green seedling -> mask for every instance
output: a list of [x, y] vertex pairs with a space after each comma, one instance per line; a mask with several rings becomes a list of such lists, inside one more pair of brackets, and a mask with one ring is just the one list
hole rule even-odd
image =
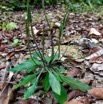
[[4, 21], [2, 24], [2, 30], [4, 31], [6, 28], [6, 23]]
[[7, 24], [6, 27], [7, 30], [10, 31], [18, 28], [17, 24], [15, 22], [11, 22]]
[[12, 43], [13, 46], [17, 46], [22, 44], [23, 43], [18, 40], [20, 39], [15, 39]]

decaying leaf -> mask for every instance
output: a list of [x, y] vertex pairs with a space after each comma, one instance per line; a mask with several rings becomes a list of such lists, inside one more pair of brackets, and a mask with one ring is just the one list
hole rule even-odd
[[68, 72], [67, 75], [68, 76], [73, 77], [78, 75], [79, 73], [80, 75], [80, 70], [76, 68], [74, 68], [74, 69]]
[[85, 58], [88, 60], [92, 59], [90, 58], [98, 57], [102, 55], [103, 55], [103, 49], [100, 50], [95, 53], [94, 53], [91, 55]]
[[61, 24], [58, 22], [57, 23], [56, 21], [55, 26], [60, 27]]
[[96, 28], [91, 28], [89, 34], [92, 35], [93, 34], [99, 36], [102, 34], [95, 29]]
[[84, 95], [84, 93], [78, 90], [75, 90], [71, 92], [68, 94], [69, 101], [70, 100], [75, 97]]
[[90, 63], [99, 63], [97, 64], [103, 63], [103, 56], [99, 57], [94, 57], [89, 60]]
[[69, 100], [71, 101], [64, 103], [67, 104], [89, 104], [95, 100], [88, 97], [80, 97], [80, 98]]
[[0, 45], [0, 52], [3, 52], [5, 50], [5, 46], [4, 45]]
[[31, 98], [30, 98], [26, 100], [18, 99], [20, 100], [16, 103], [19, 104], [41, 104], [39, 102]]
[[74, 100], [69, 100], [71, 101], [64, 103], [67, 104], [84, 104], [80, 102], [76, 99], [72, 99]]
[[98, 88], [100, 87], [96, 88], [95, 88], [88, 90], [88, 93], [97, 98], [103, 99], [103, 87]]
[[103, 76], [103, 63], [100, 64], [94, 63], [90, 69], [92, 72], [97, 74]]
[[36, 34], [40, 31], [38, 30], [37, 30], [35, 26], [33, 28], [34, 34]]

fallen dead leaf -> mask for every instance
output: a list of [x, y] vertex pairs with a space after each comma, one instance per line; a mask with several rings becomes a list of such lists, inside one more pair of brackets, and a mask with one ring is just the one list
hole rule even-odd
[[6, 55], [6, 60], [13, 59], [15, 54], [15, 52], [11, 52], [9, 53], [8, 53], [7, 57]]
[[100, 64], [94, 63], [91, 67], [90, 69], [93, 73], [103, 76], [103, 63]]
[[103, 56], [99, 57], [94, 57], [89, 60], [90, 63], [99, 63], [97, 64], [103, 63]]
[[102, 34], [95, 29], [96, 28], [91, 28], [89, 34], [92, 35], [93, 34], [99, 36]]
[[5, 65], [1, 65], [0, 68], [0, 69], [4, 69], [6, 66]]
[[95, 88], [88, 90], [88, 93], [95, 97], [102, 99], [103, 99], [103, 87], [101, 88], [97, 87], [99, 88]]
[[26, 100], [19, 99], [18, 104], [39, 104], [41, 103], [37, 103], [39, 102], [31, 98], [30, 98]]
[[58, 22], [57, 23], [56, 21], [55, 26], [60, 27], [61, 24]]
[[5, 50], [5, 46], [4, 45], [0, 45], [0, 52], [3, 52]]
[[79, 73], [80, 75], [80, 70], [81, 69], [75, 68], [74, 69], [68, 72], [67, 75], [67, 76], [74, 77], [78, 75]]
[[72, 99], [74, 100], [69, 100], [71, 101], [64, 103], [67, 104], [84, 104], [80, 102], [76, 99]]
[[73, 99], [75, 97], [84, 95], [84, 93], [78, 90], [73, 90], [75, 91], [70, 92], [68, 95], [69, 100]]
[[34, 34], [36, 34], [40, 31], [38, 30], [37, 30], [35, 26], [33, 28]]
[[99, 56], [103, 55], [103, 49], [100, 50], [94, 53], [87, 57], [85, 58], [88, 60], [89, 60], [95, 57], [99, 57]]
[[81, 97], [77, 99], [73, 99], [68, 102], [64, 103], [67, 104], [89, 104], [94, 101], [96, 100], [94, 99], [92, 99], [88, 97]]

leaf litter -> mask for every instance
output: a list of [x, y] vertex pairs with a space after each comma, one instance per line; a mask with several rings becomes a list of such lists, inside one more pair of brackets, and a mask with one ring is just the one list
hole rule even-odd
[[[102, 104], [103, 102], [102, 92], [103, 88], [102, 89], [103, 83], [103, 25], [100, 20], [100, 17], [94, 15], [90, 13], [88, 14], [74, 13], [70, 13], [69, 16], [69, 20], [68, 18], [66, 29], [64, 29], [63, 38], [61, 41], [61, 53], [63, 60], [66, 60], [65, 67], [67, 71], [66, 75], [74, 77], [81, 81], [88, 84], [92, 86], [93, 88], [86, 93], [83, 93], [78, 91], [72, 90], [68, 87], [65, 85], [67, 89], [68, 93], [68, 102], [65, 104]], [[18, 11], [14, 13], [12, 12], [8, 13], [3, 19], [4, 15], [4, 13], [1, 17], [1, 21], [10, 22], [15, 22], [18, 27], [18, 28], [15, 29], [11, 31], [5, 30], [0, 29], [0, 87], [1, 91], [0, 92], [1, 96], [0, 101], [3, 104], [48, 104], [48, 102], [52, 104], [57, 104], [57, 102], [53, 96], [51, 92], [47, 94], [46, 95], [43, 91], [42, 93], [35, 94], [30, 98], [29, 99], [24, 101], [21, 99], [23, 95], [24, 91], [25, 90], [21, 87], [18, 91], [14, 91], [13, 88], [14, 84], [20, 81], [22, 77], [26, 74], [25, 72], [17, 73], [11, 73], [7, 67], [7, 63], [9, 62], [9, 68], [13, 67], [29, 58], [30, 56], [28, 52], [27, 45], [27, 41], [25, 31], [25, 25], [26, 13], [24, 12]], [[45, 46], [46, 50], [49, 52], [45, 54], [49, 54], [51, 47], [50, 41], [49, 30], [46, 22], [44, 19], [43, 11], [41, 10], [37, 10], [36, 8], [36, 10], [32, 12], [33, 20], [34, 33], [35, 33], [38, 41], [38, 45], [41, 49], [40, 43], [41, 45], [41, 38], [43, 30], [44, 30], [45, 36], [46, 37]], [[66, 12], [62, 11], [60, 7], [58, 5], [57, 9], [53, 8], [46, 10], [47, 16], [51, 25], [53, 32], [53, 41], [55, 45], [57, 45], [58, 41], [58, 29], [60, 25], [60, 21], [65, 13]], [[19, 39], [18, 40], [23, 43], [16, 46], [12, 45], [15, 39]], [[35, 48], [36, 48], [34, 43], [33, 42], [32, 38], [30, 44], [32, 52]], [[42, 90], [42, 89], [39, 85], [38, 90]], [[55, 46], [55, 51], [57, 47], [57, 46]], [[14, 97], [10, 96], [14, 94]], [[100, 100], [97, 99], [100, 98]], [[63, 51], [66, 50], [65, 52]]]

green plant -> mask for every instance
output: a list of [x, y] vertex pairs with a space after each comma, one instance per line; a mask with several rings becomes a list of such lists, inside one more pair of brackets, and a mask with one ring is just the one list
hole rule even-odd
[[4, 22], [2, 24], [2, 30], [5, 30], [10, 31], [18, 28], [17, 24], [15, 22], [11, 22], [7, 24]]
[[[38, 86], [38, 85], [42, 83], [42, 85], [45, 91], [48, 92], [50, 89], [51, 88], [53, 92], [54, 95], [60, 104], [64, 104], [64, 103], [67, 99], [67, 94], [66, 90], [63, 86], [62, 83], [67, 83], [71, 88], [80, 90], [84, 92], [85, 92], [91, 88], [91, 87], [86, 84], [79, 81], [74, 78], [65, 76], [62, 74], [66, 72], [65, 68], [61, 65], [59, 65], [57, 64], [62, 62], [60, 59], [60, 40], [62, 36], [63, 30], [65, 28], [67, 17], [68, 19], [68, 10], [61, 23], [61, 25], [59, 31], [59, 40], [58, 47], [59, 47], [57, 52], [55, 54], [54, 49], [52, 38], [52, 31], [50, 26], [51, 44], [52, 44], [51, 55], [46, 55], [44, 54], [45, 48], [44, 46], [45, 40], [44, 34], [42, 34], [42, 50], [40, 50], [37, 44], [36, 38], [34, 33], [33, 32], [32, 22], [31, 11], [29, 3], [29, 0], [28, 0], [27, 5], [27, 14], [26, 31], [28, 43], [28, 47], [31, 57], [31, 58], [20, 64], [11, 69], [9, 69], [13, 72], [18, 72], [22, 70], [25, 70], [26, 72], [26, 76], [14, 87], [17, 88], [21, 86], [25, 86], [26, 88], [26, 90], [24, 94], [24, 98], [22, 99], [26, 99], [28, 98], [32, 95], [33, 95], [36, 90]], [[32, 34], [33, 40], [36, 45], [37, 51], [36, 49], [33, 53], [31, 52], [29, 42], [30, 44], [30, 29]], [[42, 3], [45, 17], [48, 24], [50, 27], [47, 17], [45, 13], [44, 2], [44, 0]]]
[[15, 39], [12, 43], [13, 46], [17, 46], [22, 44], [23, 43], [18, 40], [20, 39]]
[[17, 29], [18, 28], [16, 23], [15, 22], [11, 22], [6, 25], [6, 29], [9, 31], [15, 29]]

